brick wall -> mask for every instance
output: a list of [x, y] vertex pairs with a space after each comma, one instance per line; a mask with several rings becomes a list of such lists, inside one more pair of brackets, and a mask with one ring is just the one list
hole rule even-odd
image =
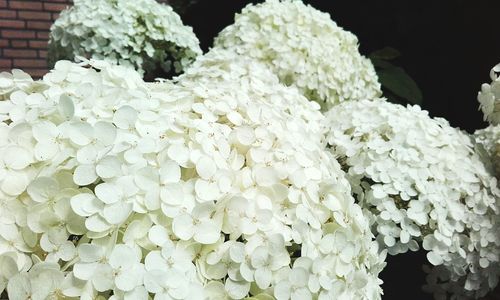
[[70, 0], [0, 0], [0, 71], [8, 71], [14, 68], [20, 68], [37, 78], [41, 76], [47, 72], [47, 65], [46, 60], [49, 28], [58, 15], [61, 10], [73, 2]]

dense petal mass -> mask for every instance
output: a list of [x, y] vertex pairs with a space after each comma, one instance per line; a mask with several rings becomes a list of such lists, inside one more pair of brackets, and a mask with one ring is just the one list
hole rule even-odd
[[500, 79], [497, 74], [500, 70], [500, 63], [490, 70], [490, 77], [492, 81], [490, 84], [485, 83], [481, 86], [481, 90], [479, 91], [477, 99], [480, 104], [480, 108], [482, 111], [484, 116], [484, 120], [488, 122], [493, 125], [498, 125], [500, 122]]
[[500, 179], [500, 125], [491, 125], [483, 129], [478, 130], [474, 133], [474, 137], [476, 144], [476, 152], [479, 154], [486, 166], [490, 167], [496, 175], [497, 179]]
[[[360, 207], [354, 203], [349, 184], [337, 161], [324, 149], [322, 117], [317, 103], [309, 101], [294, 88], [280, 84], [279, 79], [258, 62], [238, 56], [230, 51], [214, 50], [199, 59], [187, 73], [171, 82], [145, 83], [134, 70], [100, 61], [69, 62], [61, 61], [39, 82], [18, 83], [15, 75], [3, 75], [14, 88], [3, 94], [0, 133], [0, 263], [8, 271], [0, 276], [0, 289], [6, 288], [11, 298], [63, 296], [87, 299], [113, 294], [113, 298], [147, 299], [149, 295], [158, 299], [240, 299], [252, 296], [298, 299], [331, 298], [337, 285], [349, 299], [380, 299], [381, 291], [378, 275], [384, 265], [385, 252], [379, 250]], [[298, 287], [293, 293], [279, 292], [288, 286]], [[312, 284], [302, 282], [309, 277]]]
[[339, 27], [333, 22], [328, 14], [319, 11], [301, 1], [283, 0], [268, 0], [261, 4], [247, 6], [241, 13], [236, 15], [234, 24], [229, 26], [222, 31], [215, 40], [214, 47], [230, 49], [241, 56], [252, 57], [266, 64], [280, 79], [283, 84], [296, 86], [308, 99], [317, 101], [325, 108], [347, 100], [371, 99], [381, 95], [380, 85], [373, 66], [370, 60], [359, 54], [358, 47], [358, 41], [355, 35]]
[[330, 128], [327, 138], [332, 153], [340, 160], [360, 204], [371, 217], [372, 227], [382, 248], [388, 248], [390, 254], [404, 253], [409, 250], [415, 251], [421, 246], [428, 251], [427, 259], [435, 267], [429, 277], [431, 290], [439, 297], [451, 293], [460, 297], [464, 296], [477, 298], [483, 296], [497, 284], [499, 272], [500, 241], [498, 237], [500, 219], [498, 198], [500, 194], [496, 179], [474, 151], [470, 136], [450, 126], [444, 119], [432, 118], [417, 106], [404, 107], [381, 100], [369, 101], [347, 102], [333, 108], [327, 114], [326, 123]]
[[[118, 1], [98, 0], [75, 0], [73, 6], [63, 10], [51, 28], [48, 57], [52, 64], [61, 59], [73, 59], [78, 56], [91, 57], [95, 59], [102, 59], [112, 62], [132, 66], [142, 73], [147, 72], [150, 77], [160, 70], [168, 73], [178, 74], [190, 64], [196, 56], [201, 54], [198, 40], [190, 27], [184, 25], [179, 17], [170, 6], [158, 3], [153, 0], [122, 0]], [[121, 118], [126, 116], [117, 116]]]

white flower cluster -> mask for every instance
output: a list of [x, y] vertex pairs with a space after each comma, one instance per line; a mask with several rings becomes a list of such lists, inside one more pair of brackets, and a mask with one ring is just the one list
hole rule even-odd
[[62, 11], [60, 15], [51, 28], [48, 54], [49, 60], [53, 64], [58, 60], [65, 59], [74, 60], [76, 56], [81, 56], [104, 60], [134, 67], [141, 73], [154, 73], [162, 70], [167, 73], [172, 72], [179, 73], [189, 65], [196, 57], [202, 53], [197, 38], [190, 27], [183, 25], [179, 16], [169, 6], [158, 3], [154, 0], [74, 0], [74, 6]]
[[480, 107], [484, 115], [484, 120], [488, 122], [493, 125], [498, 125], [500, 122], [500, 79], [497, 74], [500, 72], [500, 64], [498, 64], [492, 68], [490, 72], [491, 84], [484, 83], [481, 87], [481, 90], [478, 94], [478, 100], [480, 104]]
[[489, 173], [474, 150], [469, 136], [449, 126], [446, 120], [439, 118], [433, 119], [417, 106], [404, 107], [381, 100], [346, 102], [332, 108], [326, 115], [326, 124], [331, 128], [326, 138], [332, 150], [347, 173], [353, 190], [360, 204], [371, 218], [372, 227], [382, 248], [387, 248], [390, 254], [404, 253], [409, 250], [416, 251], [421, 244], [427, 252], [428, 262], [437, 267], [433, 278], [440, 289], [433, 289], [437, 296], [443, 296], [447, 291], [460, 299], [463, 295], [476, 298], [484, 295], [497, 284], [500, 267], [500, 241], [498, 234], [500, 227], [497, 180]]
[[358, 53], [358, 41], [355, 35], [339, 27], [333, 22], [328, 14], [319, 11], [301, 1], [285, 0], [268, 0], [264, 3], [255, 5], [251, 4], [244, 8], [241, 14], [236, 15], [234, 24], [227, 27], [219, 34], [214, 43], [214, 47], [227, 48], [241, 55], [254, 58], [266, 64], [280, 79], [283, 84], [296, 86], [308, 99], [317, 101], [324, 107], [329, 107], [337, 103], [348, 100], [371, 99], [381, 95], [380, 85], [371, 61]]
[[[319, 106], [300, 95], [296, 90], [280, 85], [278, 79], [261, 65], [215, 50], [174, 83], [144, 83], [139, 74], [128, 68], [97, 61], [74, 63], [62, 60], [39, 82], [31, 82], [24, 76], [0, 74], [0, 95], [8, 95], [0, 104], [0, 275], [0, 293], [6, 287], [10, 300], [60, 298], [109, 299], [240, 299], [251, 296], [261, 299], [380, 299], [381, 291], [378, 274], [385, 264], [362, 211], [351, 196], [349, 184], [335, 159], [322, 147]], [[303, 111], [295, 114], [295, 106]]]
[[500, 177], [500, 125], [491, 125], [483, 129], [478, 130], [474, 133], [474, 137], [476, 144], [476, 152], [483, 158], [483, 162], [491, 168], [496, 175], [498, 180]]

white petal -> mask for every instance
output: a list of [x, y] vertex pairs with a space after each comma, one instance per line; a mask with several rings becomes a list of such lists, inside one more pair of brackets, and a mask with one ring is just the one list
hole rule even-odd
[[14, 170], [21, 170], [25, 168], [33, 162], [33, 155], [27, 150], [21, 147], [15, 146], [11, 146], [5, 150], [3, 154], [3, 159], [7, 167]]
[[123, 244], [120, 244], [115, 246], [109, 258], [109, 262], [110, 266], [116, 269], [120, 267], [124, 270], [126, 270], [133, 266], [139, 260], [136, 255], [133, 249], [128, 246]]
[[184, 193], [182, 185], [173, 183], [174, 184], [168, 184], [163, 187], [162, 188], [160, 192], [160, 197], [163, 202], [167, 204], [176, 206], [181, 205], [184, 201]]
[[79, 165], [75, 170], [73, 176], [73, 180], [76, 184], [80, 186], [84, 186], [88, 185], [92, 183], [97, 179], [97, 175], [95, 171], [95, 166], [93, 165]]
[[98, 150], [96, 146], [95, 146], [91, 144], [86, 146], [85, 146], [77, 151], [77, 161], [81, 164], [92, 164], [96, 162], [98, 154]]
[[73, 274], [74, 274], [76, 278], [83, 280], [90, 280], [92, 277], [98, 265], [98, 263], [78, 263], [74, 265], [73, 270]]
[[85, 220], [85, 222], [86, 228], [91, 231], [98, 232], [103, 232], [109, 229], [111, 226], [104, 218], [98, 215], [93, 215], [89, 217]]
[[91, 244], [80, 244], [78, 248], [78, 254], [80, 258], [83, 262], [95, 262], [101, 259], [104, 254], [104, 250], [103, 247], [97, 245]]
[[106, 183], [101, 183], [95, 187], [95, 195], [103, 202], [107, 204], [111, 204], [116, 202], [120, 200], [121, 196], [121, 192], [114, 184]]
[[201, 179], [197, 179], [195, 185], [195, 191], [198, 198], [203, 201], [210, 201], [215, 200], [220, 197], [220, 191], [217, 183], [215, 182], [211, 182]]
[[103, 210], [103, 216], [106, 221], [110, 224], [112, 224], [116, 225], [121, 224], [126, 221], [126, 220], [131, 213], [132, 211], [132, 203], [118, 202], [110, 205], [106, 205]]
[[290, 283], [295, 286], [304, 286], [307, 284], [308, 280], [308, 272], [304, 269], [299, 267], [297, 268], [293, 268], [290, 273], [289, 276]]
[[57, 181], [51, 178], [45, 177], [39, 177], [32, 182], [27, 188], [27, 191], [29, 195], [34, 201], [42, 203], [47, 201], [53, 197], [59, 190], [59, 185]]
[[184, 240], [188, 240], [192, 238], [195, 233], [195, 226], [194, 226], [192, 217], [188, 214], [185, 214], [175, 217], [172, 223], [172, 229], [175, 235], [181, 239]]
[[63, 118], [67, 120], [71, 120], [73, 118], [75, 110], [74, 104], [72, 100], [68, 95], [62, 94], [59, 99], [59, 104], [58, 106], [59, 112]]
[[91, 280], [94, 286], [97, 291], [102, 292], [113, 289], [114, 284], [113, 281], [113, 272], [112, 268], [108, 265], [106, 265], [100, 264], [96, 269], [94, 274]]
[[241, 299], [245, 297], [248, 293], [250, 289], [250, 282], [242, 281], [234, 281], [228, 278], [225, 284], [225, 288], [229, 296], [234, 299]]
[[169, 157], [170, 158], [175, 161], [182, 166], [188, 161], [189, 157], [189, 149], [182, 144], [173, 144], [168, 148], [167, 153]]
[[135, 123], [137, 119], [138, 114], [136, 110], [133, 108], [129, 106], [121, 106], [115, 113], [113, 117], [113, 122], [118, 128], [125, 129], [133, 128], [135, 127]]
[[199, 176], [204, 179], [210, 179], [215, 173], [217, 169], [215, 162], [210, 158], [207, 156], [201, 156], [196, 163], [196, 170]]
[[99, 211], [103, 208], [103, 203], [96, 198], [93, 194], [87, 193], [84, 193], [73, 196], [70, 201], [72, 210], [77, 214], [84, 217], [90, 216]]
[[279, 179], [278, 175], [275, 169], [271, 167], [260, 167], [255, 169], [254, 170], [254, 176], [256, 183], [260, 186], [266, 187], [271, 186], [277, 183], [278, 183]]
[[194, 240], [202, 244], [212, 244], [218, 241], [220, 237], [220, 232], [221, 228], [214, 221], [210, 220], [208, 221], [202, 221], [196, 228], [194, 236]]
[[264, 289], [268, 288], [271, 283], [272, 279], [272, 271], [267, 268], [260, 268], [255, 271], [255, 280], [259, 288]]
[[57, 144], [52, 142], [47, 141], [38, 142], [34, 149], [35, 158], [40, 161], [44, 161], [49, 160], [54, 158], [58, 152], [59, 148]]
[[99, 162], [96, 167], [96, 172], [101, 178], [105, 178], [105, 179], [119, 176], [121, 173], [121, 164], [119, 160], [114, 156], [107, 156], [102, 159]]
[[2, 191], [9, 195], [15, 196], [19, 195], [24, 192], [27, 187], [29, 183], [27, 176], [28, 175], [23, 172], [12, 171], [8, 173], [8, 174], [3, 180], [1, 183], [1, 187]]
[[113, 144], [116, 137], [116, 128], [111, 123], [105, 122], [97, 122], [94, 126], [95, 137], [96, 137], [98, 141], [102, 143], [104, 145], [111, 145]]
[[435, 266], [440, 265], [443, 263], [443, 259], [440, 255], [433, 251], [431, 251], [427, 253], [427, 258], [430, 263]]
[[8, 295], [8, 299], [28, 299], [28, 298], [32, 291], [31, 284], [29, 279], [27, 275], [27, 273], [20, 273], [15, 276], [9, 280], [7, 287]]
[[274, 289], [274, 296], [275, 296], [277, 300], [286, 300], [290, 299], [291, 293], [291, 285], [286, 281], [282, 281], [277, 284], [276, 285]]
[[160, 251], [150, 251], [145, 258], [144, 262], [146, 270], [150, 271], [153, 270], [163, 270], [167, 269], [167, 264]]
[[181, 175], [181, 170], [179, 166], [176, 162], [172, 161], [167, 161], [162, 164], [162, 165], [160, 169], [160, 179], [162, 183], [176, 183], [180, 181]]
[[166, 228], [162, 226], [158, 225], [155, 225], [149, 230], [148, 235], [150, 241], [156, 245], [161, 246], [167, 242], [167, 241], [171, 241], [169, 239], [169, 234]]

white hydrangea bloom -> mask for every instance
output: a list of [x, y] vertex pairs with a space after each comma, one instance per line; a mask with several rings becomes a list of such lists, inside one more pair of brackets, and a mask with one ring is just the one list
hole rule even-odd
[[105, 60], [115, 63], [132, 66], [138, 70], [141, 74], [145, 72], [150, 76], [154, 76], [158, 71], [179, 73], [189, 65], [201, 52], [198, 39], [194, 34], [191, 27], [185, 26], [180, 18], [171, 7], [152, 0], [75, 0], [73, 6], [63, 10], [51, 28], [49, 46], [49, 62], [54, 63], [58, 60], [65, 59], [73, 60], [78, 56], [82, 56]]
[[330, 15], [319, 11], [301, 1], [287, 0], [268, 0], [261, 4], [251, 4], [244, 8], [241, 13], [236, 15], [234, 24], [229, 26], [220, 32], [214, 43], [214, 47], [227, 48], [243, 56], [254, 58], [266, 64], [280, 79], [283, 84], [296, 86], [308, 99], [317, 101], [325, 108], [346, 100], [371, 99], [381, 95], [380, 85], [371, 61], [359, 53], [357, 36], [344, 30], [331, 20]]
[[482, 158], [484, 163], [491, 168], [492, 172], [496, 174], [497, 179], [500, 178], [500, 125], [491, 125], [486, 128], [477, 131], [473, 134], [476, 144], [476, 151]]
[[[214, 51], [199, 60], [189, 72], [172, 82], [146, 84], [133, 69], [98, 61], [86, 61], [78, 64], [61, 60], [37, 85], [44, 87], [33, 92], [15, 91], [2, 103], [0, 136], [0, 263], [10, 270], [0, 277], [0, 288], [6, 285], [10, 299], [57, 297], [128, 299], [168, 298], [181, 299], [242, 299], [250, 296], [288, 298], [275, 287], [295, 284], [295, 272], [306, 273], [310, 281], [301, 283], [301, 293], [288, 295], [291, 300], [306, 294], [319, 299], [326, 299], [341, 290], [346, 299], [380, 299], [381, 291], [378, 274], [384, 266], [385, 252], [380, 253], [366, 220], [350, 193], [350, 186], [338, 163], [322, 144], [322, 117], [317, 103], [308, 101], [295, 89], [279, 85], [279, 79], [258, 63], [224, 51]], [[38, 290], [45, 280], [52, 281]]]
[[484, 120], [488, 122], [493, 125], [498, 125], [500, 122], [500, 79], [497, 74], [500, 72], [500, 63], [491, 69], [490, 73], [490, 77], [492, 81], [490, 84], [485, 83], [481, 86], [481, 90], [478, 94], [478, 100], [480, 104], [480, 108], [484, 115]]
[[499, 274], [500, 241], [498, 235], [500, 225], [497, 180], [487, 170], [474, 150], [469, 135], [451, 127], [444, 119], [438, 118], [433, 119], [417, 106], [404, 107], [381, 100], [370, 101], [345, 102], [327, 112], [326, 123], [330, 130], [326, 138], [332, 151], [341, 162], [360, 204], [371, 217], [372, 227], [381, 245], [389, 250], [390, 254], [404, 253], [409, 250], [416, 251], [422, 244], [430, 264], [441, 267], [435, 269], [448, 275], [440, 278], [451, 294], [480, 297], [496, 286]]

